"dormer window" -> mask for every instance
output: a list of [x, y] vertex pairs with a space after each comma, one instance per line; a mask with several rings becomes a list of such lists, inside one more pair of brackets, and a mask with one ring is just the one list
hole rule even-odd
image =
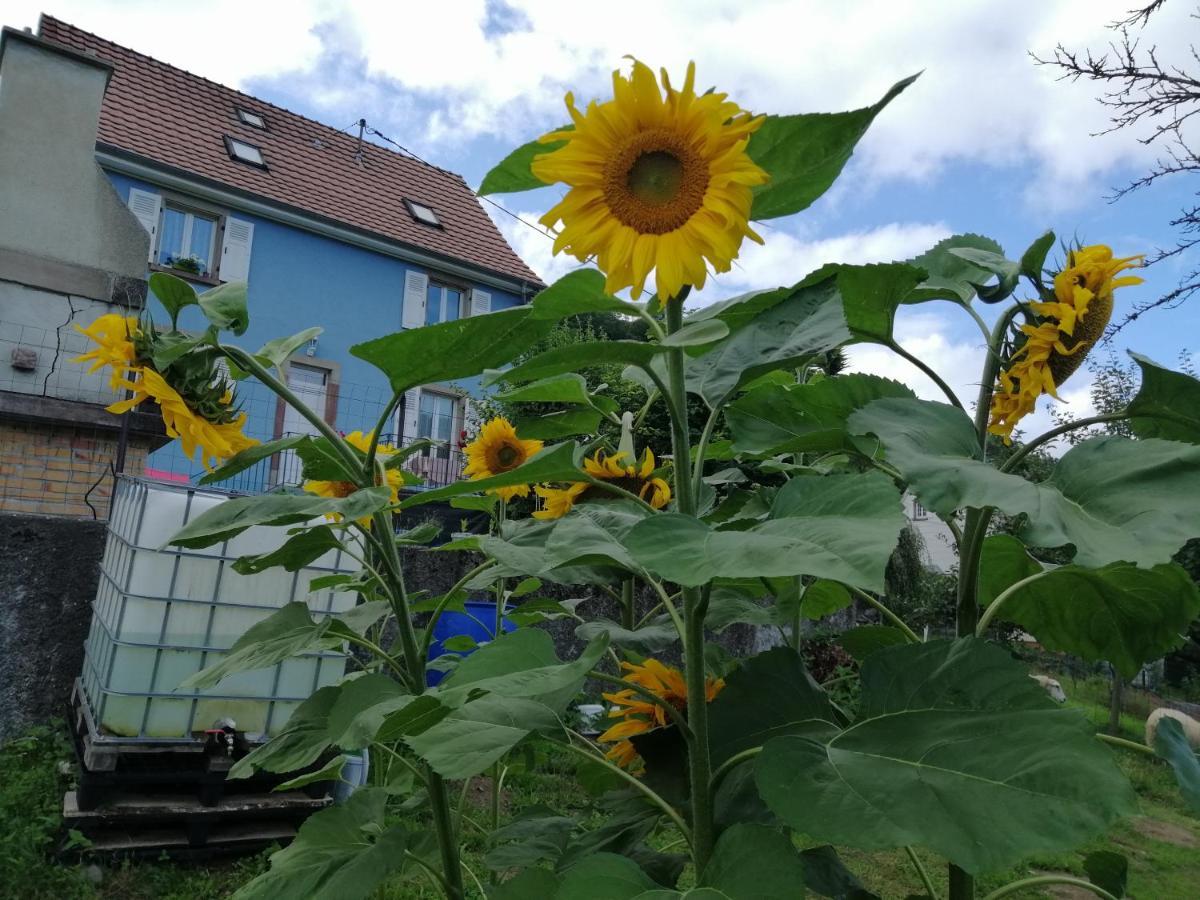
[[404, 202], [408, 210], [414, 219], [420, 223], [434, 227], [442, 227], [442, 223], [432, 208], [424, 204], [405, 198]]
[[261, 168], [266, 169], [267, 165], [259, 147], [244, 141], [225, 135], [224, 140], [230, 158], [242, 162]]
[[236, 107], [236, 113], [238, 118], [241, 123], [263, 130], [267, 130], [267, 125], [264, 117], [256, 113], [252, 112], [240, 107]]

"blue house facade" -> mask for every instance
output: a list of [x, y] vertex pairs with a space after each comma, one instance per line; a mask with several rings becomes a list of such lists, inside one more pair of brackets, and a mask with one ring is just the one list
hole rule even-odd
[[[115, 66], [98, 130], [97, 161], [151, 238], [147, 272], [164, 271], [190, 281], [199, 292], [230, 280], [248, 283], [250, 328], [238, 341], [249, 349], [315, 325], [325, 330], [284, 365], [283, 374], [291, 388], [343, 433], [373, 428], [390, 396], [383, 373], [350, 355], [349, 347], [383, 334], [507, 308], [528, 301], [542, 284], [510, 248], [460, 176], [332, 129], [110, 43], [50, 17], [42, 17], [41, 36], [104, 58]], [[411, 460], [413, 470], [429, 484], [442, 484], [460, 477], [462, 444], [472, 425], [470, 397], [479, 393], [477, 380], [428, 385], [409, 391], [385, 432], [398, 445], [429, 437], [438, 445]], [[247, 433], [263, 441], [313, 428], [258, 384], [243, 384], [241, 402], [248, 415]], [[297, 462], [282, 453], [242, 478], [239, 488], [258, 490], [297, 480]], [[151, 455], [147, 474], [179, 480], [196, 478], [204, 469], [183, 457], [176, 442]], [[202, 327], [199, 320], [187, 321], [186, 312], [180, 327]]]

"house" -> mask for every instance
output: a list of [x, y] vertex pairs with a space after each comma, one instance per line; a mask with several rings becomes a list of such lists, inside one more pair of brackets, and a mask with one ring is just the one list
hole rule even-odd
[[912, 493], [906, 493], [903, 499], [904, 511], [910, 525], [922, 538], [924, 562], [934, 570], [941, 573], [947, 573], [957, 568], [959, 562], [956, 541], [950, 529], [943, 520], [930, 513]]
[[[111, 76], [101, 104], [95, 140], [95, 160], [150, 238], [146, 272], [166, 271], [190, 281], [200, 291], [228, 281], [248, 282], [251, 329], [238, 341], [249, 349], [317, 324], [326, 330], [284, 366], [288, 384], [341, 431], [372, 428], [390, 397], [384, 375], [347, 352], [352, 345], [386, 333], [489, 312], [528, 301], [543, 284], [510, 247], [461, 176], [362, 139], [362, 122], [347, 133], [118, 45], [45, 14], [39, 25], [40, 38], [111, 66]], [[414, 467], [433, 484], [455, 479], [462, 469], [458, 444], [468, 416], [466, 399], [477, 383], [433, 384], [409, 391], [388, 430], [390, 440], [404, 444], [423, 436], [443, 443], [414, 460]], [[249, 415], [248, 433], [263, 440], [312, 428], [259, 385], [246, 385], [241, 399]], [[178, 479], [195, 477], [201, 470], [172, 445], [151, 455], [150, 473]], [[295, 459], [277, 458], [236, 485], [251, 490], [296, 480]]]

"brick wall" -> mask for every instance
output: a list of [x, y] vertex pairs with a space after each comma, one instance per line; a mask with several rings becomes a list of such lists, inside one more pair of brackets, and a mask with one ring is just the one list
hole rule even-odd
[[[110, 468], [117, 456], [118, 433], [62, 424], [0, 420], [0, 512], [48, 514], [102, 519], [107, 517], [113, 482]], [[144, 470], [147, 447], [145, 442], [132, 435], [126, 447], [124, 472], [139, 473]]]

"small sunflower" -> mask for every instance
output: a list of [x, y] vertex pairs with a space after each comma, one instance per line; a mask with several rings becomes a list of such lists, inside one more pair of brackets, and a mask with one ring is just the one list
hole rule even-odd
[[[340, 499], [349, 496], [359, 489], [355, 483], [347, 481], [327, 480], [308, 480], [303, 483], [303, 491], [320, 496]], [[364, 434], [360, 429], [343, 436], [345, 441], [364, 455], [368, 452], [375, 432]], [[385, 469], [386, 483], [390, 491], [390, 500], [392, 504], [398, 503], [400, 490], [403, 485], [403, 474], [397, 469]], [[376, 450], [376, 458], [383, 463], [398, 450], [394, 445], [380, 442]], [[326, 517], [333, 521], [341, 521], [342, 517], [339, 513], [329, 513]], [[369, 527], [371, 520], [369, 516], [359, 520], [360, 524]]]
[[[480, 431], [477, 437], [465, 447], [467, 462], [463, 473], [474, 480], [496, 476], [517, 468], [543, 448], [543, 441], [520, 439], [510, 421], [503, 417], [496, 417], [487, 422]], [[514, 498], [527, 496], [530, 489], [528, 485], [517, 485], [488, 490], [507, 501]]]
[[[629, 689], [602, 695], [615, 706], [609, 713], [609, 717], [622, 719], [598, 737], [599, 742], [615, 744], [605, 754], [623, 768], [635, 771], [644, 767], [630, 738], [670, 724], [667, 712], [660, 705], [649, 702]], [[627, 662], [621, 664], [625, 680], [641, 687], [663, 700], [681, 712], [686, 713], [688, 691], [682, 671], [651, 658], [639, 665]], [[706, 702], [711, 702], [724, 687], [724, 680], [708, 677], [705, 684]]]
[[766, 119], [750, 115], [720, 92], [695, 94], [695, 63], [689, 63], [682, 91], [673, 88], [665, 71], [661, 72], [664, 97], [650, 67], [635, 60], [629, 77], [613, 72], [613, 100], [590, 103], [582, 113], [569, 92], [565, 101], [575, 127], [543, 135], [540, 142], [566, 142], [564, 147], [534, 158], [530, 170], [545, 183], [565, 182], [571, 189], [540, 221], [550, 229], [562, 223], [553, 252], [566, 252], [583, 262], [594, 256], [605, 277], [609, 294], [631, 286], [634, 298], [640, 296], [650, 272], [655, 270], [657, 294], [664, 302], [677, 296], [685, 284], [703, 287], [709, 263], [716, 272], [728, 272], [746, 236], [762, 244], [762, 239], [748, 226], [753, 187], [767, 182], [770, 176], [745, 153], [750, 137]]
[[73, 359], [72, 362], [92, 362], [88, 372], [93, 373], [106, 366], [112, 369], [109, 378], [110, 387], [115, 391], [122, 387], [125, 375], [137, 366], [137, 355], [133, 340], [139, 333], [138, 319], [132, 316], [126, 317], [116, 314], [107, 314], [99, 317], [85, 329], [76, 324], [76, 330], [97, 342], [97, 347]]
[[[624, 451], [611, 455], [600, 449], [591, 457], [584, 460], [585, 471], [594, 478], [610, 482], [638, 496], [655, 509], [663, 509], [671, 499], [670, 485], [663, 478], [651, 477], [657, 465], [654, 455], [647, 447], [643, 452], [640, 464], [623, 465], [623, 461], [632, 454]], [[534, 490], [543, 502], [543, 508], [534, 512], [532, 516], [542, 519], [554, 519], [562, 517], [580, 500], [612, 499], [616, 495], [587, 482], [575, 482], [562, 487], [536, 486]]]
[[226, 390], [224, 396], [224, 421], [212, 421], [193, 410], [176, 389], [158, 372], [148, 365], [131, 369], [137, 380], [123, 379], [118, 386], [130, 389], [135, 393], [131, 399], [119, 401], [107, 407], [107, 411], [119, 414], [137, 406], [147, 399], [153, 399], [159, 406], [168, 437], [180, 439], [186, 456], [194, 459], [198, 452], [202, 462], [209, 471], [218, 463], [258, 444], [258, 440], [246, 436], [243, 432], [247, 417], [245, 412], [234, 412], [231, 406], [232, 394]]
[[1066, 267], [1054, 276], [1053, 299], [1028, 304], [1036, 320], [1019, 326], [1025, 340], [1010, 357], [1008, 367], [1000, 373], [991, 404], [988, 430], [1010, 444], [1013, 429], [1020, 419], [1034, 410], [1039, 397], [1045, 393], [1057, 399], [1057, 390], [1078, 368], [1109, 322], [1113, 308], [1113, 293], [1115, 288], [1142, 283], [1143, 279], [1133, 276], [1116, 277], [1120, 272], [1141, 265], [1142, 255], [1115, 259], [1110, 248], [1104, 245], [1092, 245], [1068, 252]]

